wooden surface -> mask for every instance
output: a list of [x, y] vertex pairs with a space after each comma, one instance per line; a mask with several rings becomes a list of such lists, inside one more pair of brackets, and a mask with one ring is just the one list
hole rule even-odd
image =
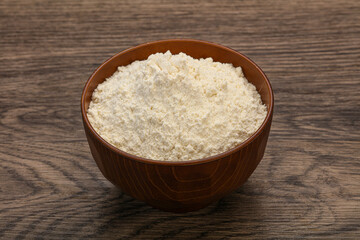
[[[360, 239], [360, 233], [360, 27], [360, 2], [356, 0], [310, 1], [176, 1], [102, 1], [2, 1], [0, 3], [0, 223], [0, 239], [63, 239], [67, 238], [100, 239], [237, 239], [241, 237], [259, 239], [315, 238], [322, 239]], [[271, 80], [275, 94], [275, 113], [267, 149], [263, 160], [245, 185], [232, 194], [203, 210], [185, 214], [173, 214], [154, 209], [125, 195], [104, 179], [91, 156], [83, 130], [80, 112], [80, 97], [83, 86], [93, 70], [109, 57], [122, 50], [140, 43], [167, 38], [193, 38], [216, 42], [242, 52], [258, 63]]]

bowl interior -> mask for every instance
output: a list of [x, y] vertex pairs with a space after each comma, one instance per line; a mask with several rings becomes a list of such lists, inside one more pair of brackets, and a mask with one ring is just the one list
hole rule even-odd
[[[90, 77], [84, 88], [81, 101], [82, 114], [84, 122], [88, 127], [94, 136], [109, 148], [121, 154], [137, 161], [148, 163], [154, 163], [164, 165], [190, 165], [202, 163], [219, 159], [239, 150], [241, 148], [251, 142], [264, 128], [268, 121], [271, 121], [273, 106], [273, 93], [270, 83], [265, 75], [257, 65], [245, 56], [229, 48], [212, 43], [196, 40], [189, 40], [175, 39], [173, 40], [163, 40], [144, 44], [128, 49], [117, 54], [109, 59], [100, 66]], [[141, 158], [127, 153], [113, 147], [100, 137], [90, 125], [86, 112], [91, 101], [93, 91], [96, 89], [97, 85], [101, 83], [114, 74], [118, 67], [127, 65], [137, 60], [143, 60], [147, 59], [149, 55], [160, 52], [164, 53], [169, 50], [174, 54], [182, 52], [194, 58], [205, 58], [212, 57], [214, 61], [225, 63], [231, 63], [236, 67], [241, 66], [245, 76], [250, 83], [254, 84], [261, 97], [263, 103], [268, 107], [268, 113], [263, 123], [257, 131], [249, 138], [244, 142], [237, 146], [223, 153], [203, 159], [176, 162], [168, 161], [161, 161]]]

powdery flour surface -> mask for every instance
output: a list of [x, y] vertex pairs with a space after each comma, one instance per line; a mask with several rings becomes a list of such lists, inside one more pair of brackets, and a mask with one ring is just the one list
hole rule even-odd
[[264, 120], [267, 113], [266, 107], [262, 102], [256, 88], [246, 80], [240, 67], [235, 68], [230, 64], [215, 62], [210, 58], [197, 60], [183, 53], [172, 55], [169, 51], [164, 54], [158, 53], [149, 56], [147, 60], [134, 62], [127, 66], [121, 66], [116, 73], [98, 86], [94, 93], [87, 113], [91, 124], [100, 136], [119, 149], [134, 155], [154, 160], [175, 161], [181, 161], [192, 160], [207, 157], [221, 153], [243, 142], [257, 130]]

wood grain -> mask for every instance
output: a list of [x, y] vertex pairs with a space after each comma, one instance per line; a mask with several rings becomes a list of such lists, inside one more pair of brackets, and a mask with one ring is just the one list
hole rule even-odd
[[[70, 1], [23, 0], [14, 1], [2, 0], [0, 6], [0, 239], [62, 239], [66, 238], [123, 239], [236, 239], [242, 237], [256, 239], [314, 238], [321, 239], [358, 239], [360, 235], [360, 61], [360, 2], [356, 0], [300, 1], [176, 1]], [[126, 48], [148, 41], [177, 37], [200, 39], [219, 43], [244, 53], [261, 66], [271, 81], [275, 92], [275, 110], [271, 132], [264, 158], [248, 182], [234, 193], [205, 209], [187, 214], [171, 214], [154, 209], [123, 194], [103, 178], [91, 156], [83, 130], [79, 105], [82, 88], [93, 70], [109, 57]]]

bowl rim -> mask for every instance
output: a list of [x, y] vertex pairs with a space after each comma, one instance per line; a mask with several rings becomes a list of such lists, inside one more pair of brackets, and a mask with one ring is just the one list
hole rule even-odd
[[[114, 55], [101, 64], [91, 75], [84, 86], [81, 97], [81, 109], [83, 121], [90, 130], [91, 134], [97, 138], [102, 144], [113, 151], [130, 159], [147, 164], [157, 164], [165, 166], [184, 166], [202, 164], [218, 160], [230, 155], [238, 151], [242, 148], [248, 145], [256, 139], [268, 124], [272, 117], [274, 105], [274, 96], [272, 87], [269, 80], [266, 75], [257, 64], [245, 55], [230, 48], [219, 44], [202, 40], [190, 39], [165, 39], [163, 40], [151, 41], [128, 48]], [[256, 132], [254, 133], [242, 143], [224, 152], [204, 158], [191, 160], [180, 161], [158, 160], [148, 159], [131, 154], [121, 150], [109, 143], [100, 136], [91, 125], [86, 114], [87, 110], [85, 108], [85, 94], [94, 76], [107, 64], [115, 58], [130, 51], [150, 45], [154, 44], [165, 43], [167, 42], [191, 42], [209, 45], [226, 50], [239, 55], [252, 64], [258, 70], [265, 80], [268, 88], [270, 91], [270, 105], [265, 118], [263, 122]]]

